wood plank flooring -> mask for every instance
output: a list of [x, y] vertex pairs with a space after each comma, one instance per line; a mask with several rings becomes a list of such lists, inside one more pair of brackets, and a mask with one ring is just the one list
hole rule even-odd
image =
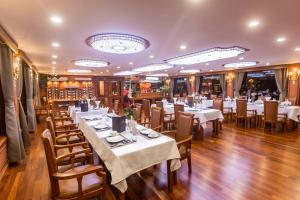
[[[261, 200], [295, 200], [300, 199], [300, 130], [287, 133], [277, 133], [273, 134], [265, 133], [260, 129], [252, 129], [237, 128], [232, 124], [224, 124], [223, 129], [217, 138], [212, 138], [210, 133], [212, 129], [206, 129], [205, 140], [194, 139], [192, 147], [192, 160], [193, 170], [191, 175], [188, 174], [187, 162], [183, 162], [182, 167], [178, 173], [178, 182], [174, 189], [174, 193], [169, 193], [167, 189], [167, 183], [166, 164], [159, 165], [156, 169], [151, 168], [141, 173], [141, 177], [134, 175], [128, 179], [129, 188], [125, 199], [135, 200], [150, 199], [150, 200], [163, 199], [176, 199], [215, 200], [227, 199], [242, 200], [246, 199]], [[20, 199], [24, 200], [31, 199], [50, 199], [50, 187], [46, 162], [40, 135], [41, 131], [45, 128], [45, 124], [40, 124], [36, 134], [31, 135], [32, 145], [28, 151], [26, 161], [19, 165], [10, 166], [3, 178], [0, 184], [0, 199]], [[106, 195], [106, 200], [114, 199], [112, 192], [109, 189]]]

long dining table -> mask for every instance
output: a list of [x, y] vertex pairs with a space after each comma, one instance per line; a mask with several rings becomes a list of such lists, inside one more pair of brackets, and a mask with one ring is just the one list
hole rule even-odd
[[[120, 145], [115, 145], [108, 142], [107, 138], [111, 136], [112, 132], [111, 128], [112, 124], [112, 119], [106, 115], [101, 115], [103, 116], [95, 120], [86, 120], [84, 117], [80, 119], [79, 128], [83, 133], [86, 138], [105, 166], [105, 167], [111, 176], [110, 184], [119, 190], [119, 191], [123, 197], [128, 187], [126, 180], [126, 178], [145, 169], [160, 163], [167, 161], [167, 165], [168, 187], [169, 191], [173, 191], [173, 173], [181, 167], [180, 158], [180, 154], [175, 140], [172, 138], [158, 133], [160, 137], [154, 138], [150, 138], [140, 133], [136, 134], [136, 141], [132, 142], [132, 135], [128, 129], [125, 131], [119, 134], [119, 136], [124, 137], [125, 143], [120, 143]], [[140, 125], [137, 125], [137, 130], [146, 129]], [[106, 127], [99, 130], [99, 129], [94, 128], [98, 126]]]

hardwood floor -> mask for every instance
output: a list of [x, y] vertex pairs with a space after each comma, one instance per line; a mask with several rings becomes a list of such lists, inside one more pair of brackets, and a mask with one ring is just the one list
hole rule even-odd
[[[192, 147], [192, 160], [193, 170], [191, 175], [188, 174], [187, 162], [183, 162], [181, 168], [177, 174], [178, 178], [178, 182], [174, 189], [174, 193], [168, 193], [167, 184], [166, 164], [159, 165], [156, 169], [151, 168], [141, 173], [141, 177], [134, 175], [128, 179], [129, 188], [127, 194], [126, 199], [134, 200], [149, 199], [153, 200], [158, 199], [193, 199], [197, 200], [240, 199], [253, 199], [257, 200], [272, 199], [277, 200], [285, 199], [289, 200], [300, 199], [300, 131], [273, 134], [263, 133], [262, 129], [249, 129], [237, 128], [232, 124], [224, 124], [223, 129], [217, 139], [210, 136], [211, 129], [206, 130], [206, 135], [204, 140], [194, 139]], [[20, 165], [10, 166], [3, 178], [0, 184], [0, 199], [50, 199], [50, 192], [48, 174], [46, 162], [41, 140], [39, 135], [46, 125], [40, 124], [38, 129], [38, 133], [31, 136], [32, 141], [32, 145], [28, 153], [26, 161]], [[106, 199], [114, 199], [110, 189], [106, 195]]]

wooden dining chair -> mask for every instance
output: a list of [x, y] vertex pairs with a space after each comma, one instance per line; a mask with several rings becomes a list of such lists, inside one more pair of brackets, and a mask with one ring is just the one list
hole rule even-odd
[[53, 136], [52, 138], [54, 144], [62, 145], [75, 143], [82, 142], [85, 140], [83, 135], [81, 131], [78, 129], [60, 130], [56, 130], [52, 120], [51, 117], [46, 118], [47, 126]]
[[251, 123], [253, 120], [255, 126], [256, 124], [256, 119], [257, 115], [256, 114], [256, 110], [248, 110], [247, 107], [247, 100], [238, 99], [237, 101], [236, 99], [236, 126], [241, 121], [245, 122], [244, 123], [245, 128], [248, 124], [249, 122], [251, 126]]
[[[79, 142], [70, 144], [62, 144], [60, 145], [55, 142], [56, 140], [55, 134], [48, 129], [45, 130], [47, 131], [43, 131], [48, 133], [51, 138], [49, 138], [49, 142], [50, 141], [54, 151], [56, 159], [57, 158], [58, 158], [65, 155], [66, 154], [79, 152], [83, 152], [82, 153], [76, 154], [77, 155], [73, 158], [76, 159], [72, 162], [79, 163], [84, 163], [90, 160], [91, 158], [84, 153], [85, 152], [92, 152], [87, 142]], [[58, 160], [58, 165], [61, 166], [70, 165], [71, 161], [70, 159], [66, 158], [62, 159], [61, 158], [59, 162]], [[64, 137], [67, 139], [67, 136]]]
[[[102, 166], [97, 166], [93, 165], [92, 155], [90, 151], [86, 149], [76, 152], [71, 152], [58, 157], [56, 156], [55, 151], [53, 144], [51, 140], [51, 134], [49, 130], [45, 130], [42, 134], [42, 138], [44, 146], [47, 162], [49, 177], [51, 185], [51, 193], [52, 199], [66, 199], [70, 200], [81, 199], [88, 199], [94, 197], [101, 197], [102, 200], [105, 189], [106, 181], [106, 174], [104, 171]], [[78, 166], [76, 164], [76, 157], [81, 154], [83, 154], [91, 158], [88, 163], [89, 164]], [[59, 162], [64, 160], [71, 160], [71, 168], [59, 168]]]
[[263, 122], [264, 129], [265, 131], [267, 127], [272, 133], [274, 131], [272, 130], [277, 130], [278, 124], [281, 124], [282, 126], [282, 131], [286, 131], [287, 129], [287, 124], [288, 120], [287, 118], [287, 114], [282, 114], [278, 113], [278, 102], [276, 101], [265, 101], [264, 104], [264, 115], [262, 120]]
[[157, 107], [152, 107], [151, 110], [151, 121], [149, 122], [144, 122], [140, 124], [144, 126], [146, 126], [144, 127], [150, 128], [158, 132], [161, 132], [162, 131], [163, 119], [163, 113], [161, 108]]
[[116, 114], [119, 114], [120, 112], [120, 108], [119, 110], [120, 106], [119, 100], [114, 100], [113, 109]]
[[176, 141], [181, 157], [181, 160], [187, 159], [189, 172], [190, 173], [192, 172], [191, 153], [192, 132], [193, 127], [194, 115], [190, 113], [186, 113], [184, 112], [178, 111], [177, 116], [178, 114], [178, 121], [179, 119], [181, 125], [177, 126], [176, 130], [162, 132], [162, 134], [164, 134], [173, 137]]
[[137, 120], [137, 123], [141, 123], [142, 109], [142, 104], [138, 103], [136, 103], [135, 106], [135, 108], [133, 108], [133, 117], [136, 122]]
[[143, 99], [142, 102], [142, 111], [144, 119], [144, 122], [148, 122], [147, 121], [149, 122], [151, 118], [150, 107], [150, 100], [146, 99]]
[[[213, 104], [212, 108], [215, 109], [216, 109], [221, 111], [223, 115], [225, 115], [223, 105], [223, 99], [215, 99], [213, 100]], [[220, 121], [219, 120], [218, 124], [220, 128], [221, 131], [222, 129], [222, 122]]]
[[179, 120], [177, 119], [179, 119], [178, 115], [179, 111], [184, 112], [184, 105], [180, 104], [174, 104], [174, 110], [175, 124], [175, 130], [177, 126], [178, 123], [179, 125]]
[[51, 111], [50, 114], [50, 116], [52, 120], [55, 127], [55, 129], [60, 130], [75, 129], [77, 126], [78, 125], [74, 123], [72, 118], [67, 114], [63, 113], [64, 114], [59, 114], [56, 112]]
[[170, 129], [171, 125], [174, 124], [175, 120], [175, 118], [174, 114], [168, 113], [170, 114], [165, 113], [164, 110], [164, 106], [162, 101], [156, 101], [156, 106], [161, 108], [163, 113], [163, 128], [166, 129]]

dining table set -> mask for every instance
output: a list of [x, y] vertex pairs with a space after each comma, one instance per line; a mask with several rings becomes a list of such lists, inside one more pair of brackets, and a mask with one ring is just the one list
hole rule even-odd
[[[300, 112], [300, 106], [295, 106], [291, 105], [291, 103], [287, 101], [282, 101], [284, 102], [280, 102], [278, 108], [278, 113], [281, 114], [286, 114], [288, 119], [292, 120], [296, 122], [300, 122], [299, 120]], [[247, 110], [254, 110], [258, 116], [263, 116], [264, 114], [264, 105], [263, 101], [249, 102], [251, 101], [247, 102]], [[228, 101], [224, 101], [223, 104], [224, 109], [231, 109], [233, 113], [236, 113], [236, 101], [234, 100], [226, 100]]]
[[137, 124], [135, 121], [126, 119], [126, 126], [125, 131], [121, 132], [113, 131], [113, 117], [121, 117], [113, 113], [104, 112], [101, 108], [96, 110], [90, 110], [82, 113], [79, 109], [70, 107], [68, 110], [70, 115], [76, 120], [79, 118], [79, 123], [78, 127], [81, 131], [93, 149], [97, 154], [100, 160], [104, 165], [111, 178], [110, 183], [113, 186], [118, 189], [121, 196], [123, 197], [128, 187], [126, 180], [126, 178], [143, 170], [166, 161], [167, 165], [168, 187], [169, 191], [173, 191], [173, 173], [181, 167], [180, 158], [180, 154], [175, 139], [157, 132], [153, 130]]

